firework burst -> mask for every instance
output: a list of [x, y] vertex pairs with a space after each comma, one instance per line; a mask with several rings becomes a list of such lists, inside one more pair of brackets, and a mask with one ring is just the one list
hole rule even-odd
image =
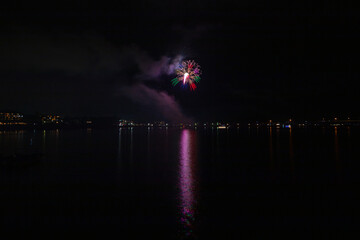
[[188, 61], [183, 61], [176, 70], [176, 73], [177, 77], [171, 80], [174, 87], [175, 86], [182, 81], [183, 85], [189, 84], [190, 90], [194, 90], [196, 89], [196, 85], [200, 80], [201, 71], [200, 67], [195, 61], [191, 60], [186, 60]]

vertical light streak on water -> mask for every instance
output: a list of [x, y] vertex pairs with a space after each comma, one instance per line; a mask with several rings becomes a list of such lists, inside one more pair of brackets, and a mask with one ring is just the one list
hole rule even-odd
[[21, 148], [23, 147], [22, 142], [23, 144], [24, 131], [22, 130], [18, 131], [16, 131], [17, 135], [16, 137], [17, 141], [17, 148], [18, 150], [22, 150]]
[[292, 129], [290, 126], [289, 131], [289, 155], [291, 167], [291, 171], [293, 175], [293, 178], [295, 178], [295, 166], [294, 157], [293, 144]]
[[[351, 133], [350, 126], [348, 126], [347, 129], [347, 151], [349, 154], [350, 156], [352, 152], [352, 148]], [[351, 158], [349, 158], [349, 164], [351, 164]]]
[[335, 149], [334, 147], [335, 151], [335, 158], [338, 163], [339, 157], [339, 153], [338, 138], [338, 130], [336, 126], [334, 129], [334, 141]]
[[270, 166], [271, 170], [273, 168], [273, 164], [275, 163], [273, 163], [274, 157], [273, 149], [272, 136], [272, 127], [270, 127], [269, 130], [269, 148], [270, 162]]
[[272, 168], [274, 168], [273, 164], [274, 166], [273, 160], [274, 162], [273, 155], [273, 139], [272, 132], [272, 128], [270, 125], [269, 130], [269, 150], [270, 166], [270, 172], [272, 173], [274, 169]]
[[220, 151], [219, 136], [219, 129], [217, 129], [217, 126], [215, 132], [216, 130], [216, 158], [217, 160], [220, 156]]
[[336, 126], [334, 129], [334, 146], [336, 166], [338, 178], [338, 182], [342, 181], [341, 180], [341, 164], [339, 156], [339, 151], [338, 134], [338, 129]]
[[130, 150], [129, 159], [132, 164], [133, 156], [133, 127], [131, 127], [130, 130]]
[[181, 223], [185, 236], [191, 236], [193, 233], [195, 219], [196, 201], [195, 197], [196, 193], [194, 172], [195, 172], [194, 166], [196, 165], [196, 156], [195, 152], [196, 148], [196, 145], [193, 133], [187, 129], [183, 129], [181, 133], [180, 144], [180, 158], [179, 173], [180, 195], [180, 219]]
[[43, 152], [41, 153], [45, 154], [46, 150], [46, 130], [43, 130], [42, 141], [42, 150]]
[[56, 129], [55, 132], [55, 151], [57, 155], [59, 152], [59, 139], [60, 133], [59, 129]]
[[147, 130], [147, 158], [150, 159], [150, 148], [151, 136], [150, 127], [148, 127]]
[[280, 128], [276, 128], [276, 140], [275, 144], [276, 148], [275, 158], [276, 164], [275, 168], [278, 168], [275, 170], [278, 170], [281, 166], [281, 160], [280, 162], [281, 156], [281, 152], [280, 135]]
[[122, 155], [122, 129], [120, 126], [118, 136], [118, 150], [117, 157], [118, 163], [118, 167], [121, 167]]

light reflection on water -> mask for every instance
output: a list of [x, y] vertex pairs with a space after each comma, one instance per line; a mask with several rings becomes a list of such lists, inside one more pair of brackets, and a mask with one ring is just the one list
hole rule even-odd
[[183, 129], [181, 133], [180, 144], [180, 151], [179, 158], [180, 156], [179, 173], [180, 195], [180, 220], [182, 227], [183, 233], [187, 236], [191, 236], [193, 233], [194, 226], [196, 214], [196, 190], [197, 192], [196, 183], [195, 168], [197, 159], [196, 150], [197, 149], [196, 142], [196, 132], [192, 130]]
[[122, 129], [120, 126], [118, 134], [118, 146], [117, 161], [119, 169], [121, 167], [122, 159]]
[[274, 161], [273, 146], [273, 142], [272, 137], [273, 139], [272, 132], [272, 127], [270, 127], [269, 130], [269, 151], [270, 167], [270, 172], [273, 172], [274, 168]]
[[294, 154], [293, 145], [293, 141], [292, 130], [290, 126], [289, 131], [289, 157], [291, 169], [293, 179], [294, 177], [295, 179], [295, 174], [294, 176], [295, 170]]
[[342, 168], [340, 159], [339, 150], [339, 142], [338, 133], [338, 129], [336, 126], [334, 129], [334, 149], [335, 161], [337, 172], [337, 178], [338, 182], [341, 182], [341, 174]]
[[129, 158], [131, 164], [132, 163], [133, 157], [133, 127], [131, 127], [130, 130], [130, 154]]
[[[249, 136], [246, 129], [240, 129], [239, 133], [208, 128], [207, 130], [174, 129], [138, 128], [124, 128], [108, 130], [94, 129], [92, 133], [84, 129], [74, 131], [70, 130], [4, 131], [0, 132], [0, 160], [4, 161], [13, 154], [42, 153], [44, 157], [42, 161], [29, 167], [17, 167], [10, 170], [0, 166], [1, 180], [8, 184], [8, 198], [2, 198], [0, 203], [8, 209], [5, 219], [13, 219], [14, 212], [19, 215], [27, 213], [26, 217], [39, 226], [48, 219], [52, 227], [58, 222], [60, 212], [68, 211], [69, 216], [79, 222], [88, 221], [90, 215], [92, 222], [104, 213], [108, 215], [107, 221], [117, 227], [119, 222], [130, 221], [126, 227], [136, 227], [140, 225], [134, 220], [154, 222], [173, 234], [175, 228], [182, 231], [175, 233], [185, 239], [205, 235], [204, 231], [211, 230], [220, 225], [218, 232], [227, 231], [226, 226], [235, 226], [238, 216], [263, 219], [263, 210], [267, 213], [276, 213], [286, 220], [290, 216], [281, 209], [288, 209], [294, 218], [306, 221], [303, 212], [311, 216], [312, 212], [305, 210], [297, 210], [298, 205], [310, 209], [322, 199], [327, 199], [327, 205], [320, 211], [341, 218], [343, 213], [350, 213], [355, 203], [353, 190], [345, 186], [358, 180], [358, 176], [352, 166], [360, 156], [359, 145], [359, 130], [351, 128], [295, 129], [260, 128], [258, 136], [255, 128]], [[274, 217], [270, 217], [266, 224], [286, 227]], [[305, 187], [313, 185], [323, 190], [315, 192]], [[52, 215], [46, 215], [51, 209], [59, 209]], [[44, 212], [45, 216], [39, 216], [36, 212]], [[19, 221], [21, 226], [27, 226], [25, 222]], [[96, 227], [95, 223], [89, 223], [89, 227]], [[324, 220], [323, 226], [331, 225]], [[228, 211], [232, 217], [226, 219]], [[83, 202], [90, 202], [84, 208]], [[131, 157], [134, 164], [129, 166]], [[334, 211], [330, 206], [338, 206]], [[64, 216], [60, 221], [68, 221]]]

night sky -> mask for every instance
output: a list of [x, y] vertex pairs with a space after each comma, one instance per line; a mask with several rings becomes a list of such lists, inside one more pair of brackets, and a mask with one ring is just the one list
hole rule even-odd
[[[163, 1], [143, 2], [133, 1], [108, 3], [102, 1], [92, 4], [87, 1], [73, 1], [56, 6], [52, 2], [37, 4], [30, 2], [23, 4], [16, 2], [0, 6], [0, 110], [11, 110], [26, 113], [56, 113], [65, 116], [114, 116], [141, 121], [155, 120], [180, 121], [239, 121], [276, 119], [283, 120], [290, 118], [316, 120], [327, 118], [360, 118], [360, 111], [358, 105], [360, 99], [357, 84], [359, 80], [359, 53], [358, 49], [360, 34], [357, 13], [354, 6], [335, 1], [314, 5], [313, 1]], [[202, 78], [195, 92], [171, 84], [171, 79], [175, 77], [173, 68], [180, 59], [194, 59], [202, 66]]]

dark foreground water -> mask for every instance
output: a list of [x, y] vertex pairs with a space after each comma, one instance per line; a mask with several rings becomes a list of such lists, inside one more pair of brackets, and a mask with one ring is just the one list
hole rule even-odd
[[[220, 130], [210, 129], [123, 128], [116, 129], [54, 130], [38, 131], [0, 131], [0, 195], [1, 227], [7, 231], [39, 233], [50, 232], [51, 236], [77, 231], [87, 235], [95, 233], [110, 234], [122, 239], [163, 237], [169, 239], [239, 239], [268, 239], [275, 236], [284, 235], [292, 238], [299, 235], [310, 239], [315, 231], [320, 231], [323, 237], [336, 236], [340, 239], [357, 228], [356, 224], [358, 204], [359, 171], [356, 164], [360, 159], [360, 129], [341, 128], [323, 129], [275, 129], [261, 128]], [[40, 157], [28, 157], [31, 153], [41, 154]], [[8, 157], [15, 153], [17, 157]]]

